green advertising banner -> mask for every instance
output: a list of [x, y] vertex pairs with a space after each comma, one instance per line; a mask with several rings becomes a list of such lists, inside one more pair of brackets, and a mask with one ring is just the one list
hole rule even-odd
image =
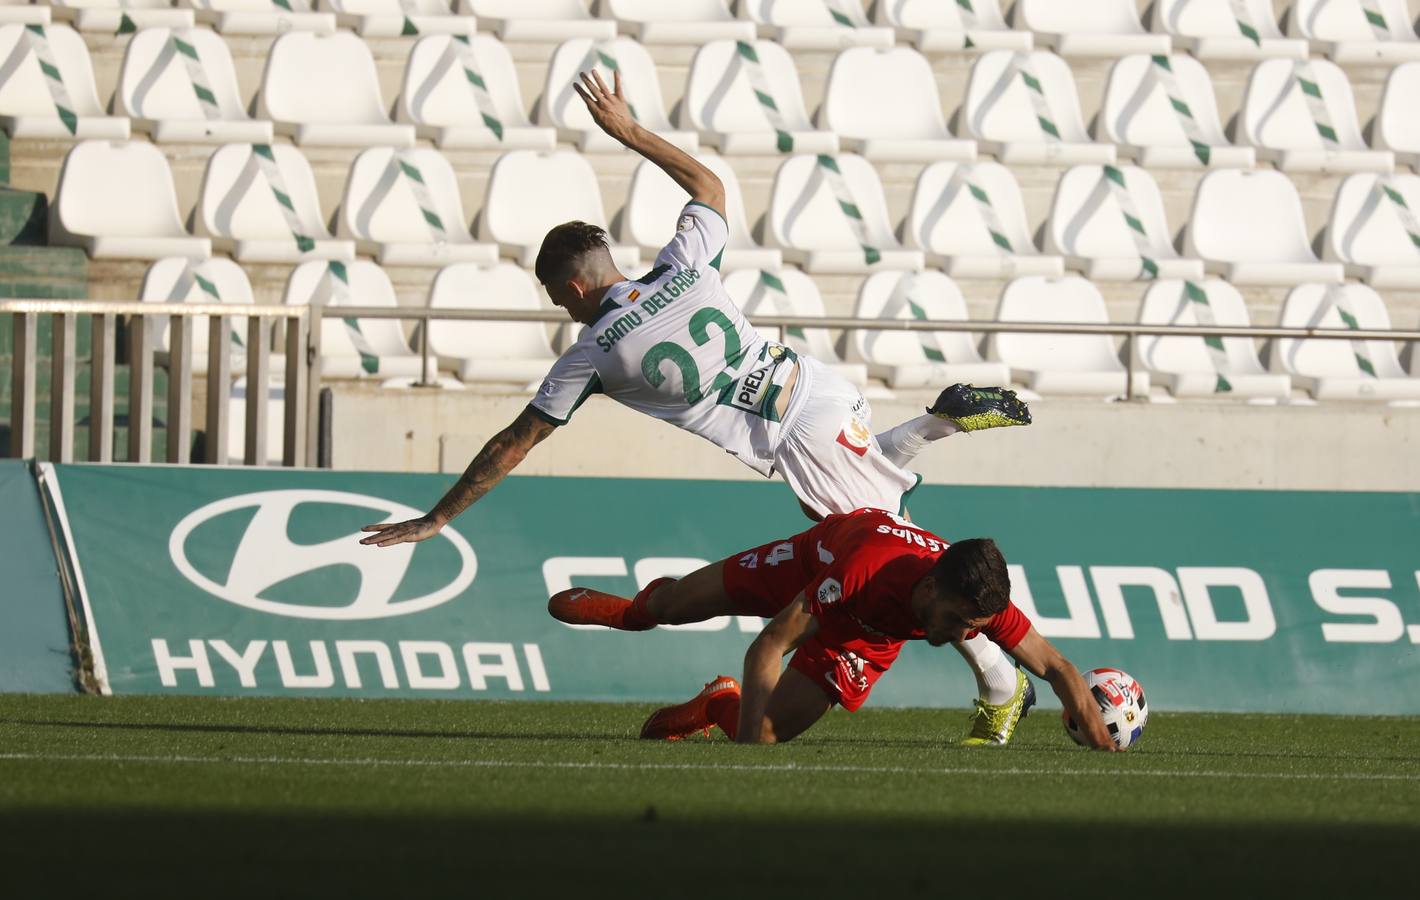
[[74, 691], [68, 627], [56, 559], [43, 516], [38, 489], [28, 463], [16, 460], [0, 460], [0, 543], [0, 693], [50, 693]]
[[[740, 616], [638, 634], [574, 628], [552, 620], [544, 608], [549, 594], [575, 584], [630, 595], [657, 576], [677, 574], [808, 527], [785, 485], [767, 483], [528, 477], [510, 478], [432, 541], [382, 550], [357, 544], [360, 525], [420, 515], [452, 484], [449, 476], [238, 469], [68, 465], [54, 467], [56, 503], [72, 548], [101, 681], [111, 692], [626, 700], [683, 700], [718, 673], [736, 674], [761, 619]], [[1141, 680], [1155, 709], [1420, 714], [1420, 494], [923, 487], [911, 499], [913, 519], [948, 539], [994, 536], [1012, 565], [1013, 598], [1079, 667], [1120, 666]], [[969, 671], [954, 650], [912, 644], [869, 701], [875, 705], [967, 706], [976, 692]]]

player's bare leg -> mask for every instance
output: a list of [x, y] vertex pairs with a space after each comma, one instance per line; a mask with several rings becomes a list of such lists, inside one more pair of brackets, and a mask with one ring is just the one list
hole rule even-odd
[[572, 588], [554, 595], [549, 601], [549, 612], [554, 618], [569, 624], [595, 624], [628, 631], [648, 630], [658, 625], [674, 625], [705, 621], [722, 615], [751, 614], [751, 610], [737, 608], [725, 591], [723, 562], [716, 561], [680, 579], [659, 578], [646, 585], [634, 598], [628, 599], [587, 588]]
[[1031, 424], [1032, 419], [1026, 404], [1018, 399], [1013, 391], [999, 387], [978, 388], [958, 383], [944, 390], [926, 413], [875, 436], [885, 456], [897, 465], [904, 466], [933, 442], [960, 432], [972, 432], [989, 428]]
[[[644, 724], [640, 736], [645, 739], [679, 740], [699, 732], [709, 734], [711, 727], [718, 727], [735, 741], [739, 733], [740, 691], [735, 679], [722, 675], [713, 680], [695, 697], [684, 703], [657, 710]], [[762, 743], [782, 743], [800, 735], [820, 719], [831, 705], [826, 693], [805, 674], [791, 668], [785, 670], [770, 697], [760, 735]]]

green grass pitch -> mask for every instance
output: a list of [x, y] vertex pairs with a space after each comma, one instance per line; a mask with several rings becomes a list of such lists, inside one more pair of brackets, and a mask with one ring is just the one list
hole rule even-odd
[[778, 747], [739, 747], [720, 738], [671, 744], [642, 742], [634, 737], [650, 707], [597, 704], [0, 696], [0, 897], [363, 897], [724, 896], [1010, 897], [1039, 892], [1065, 896], [1202, 897], [1417, 896], [1416, 858], [1420, 855], [1420, 718], [1155, 714], [1142, 745], [1126, 754], [1093, 754], [1073, 747], [1052, 711], [1031, 716], [1009, 749], [964, 751], [947, 746], [966, 721], [961, 711], [879, 710], [832, 714], [800, 740]]

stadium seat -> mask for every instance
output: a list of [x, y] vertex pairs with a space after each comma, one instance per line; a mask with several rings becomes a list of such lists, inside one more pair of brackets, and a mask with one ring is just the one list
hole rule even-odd
[[976, 142], [956, 138], [948, 131], [942, 112], [942, 104], [930, 63], [918, 52], [908, 48], [879, 49], [862, 47], [843, 50], [833, 61], [818, 118], [819, 125], [839, 135], [843, 148], [874, 160], [915, 162], [940, 160], [971, 161], [976, 158]]
[[1420, 40], [1412, 24], [1412, 9], [1405, 0], [1294, 0], [1289, 20], [1289, 34], [1308, 40], [1316, 52], [1323, 53], [1336, 62], [1351, 64], [1389, 64], [1420, 60]]
[[923, 251], [903, 247], [894, 236], [880, 180], [869, 162], [854, 154], [824, 155], [801, 154], [784, 161], [776, 172], [765, 222], [767, 242], [784, 249], [784, 259], [798, 264], [811, 273], [859, 273], [879, 269], [922, 269], [924, 262]]
[[1032, 239], [1020, 190], [1010, 170], [998, 163], [955, 164], [942, 162], [926, 167], [917, 179], [903, 231], [905, 245], [926, 251], [928, 265], [942, 267], [952, 278], [1009, 278], [1028, 274], [1058, 276], [1065, 270], [1061, 256], [1041, 256]]
[[198, 21], [211, 25], [221, 34], [242, 35], [280, 35], [293, 31], [333, 33], [337, 25], [335, 14], [328, 12], [315, 12], [313, 0], [286, 0], [285, 4], [270, 0], [183, 0], [195, 8]]
[[965, 133], [979, 141], [982, 151], [997, 156], [1003, 163], [1056, 164], [1113, 163], [1117, 157], [1115, 145], [1093, 142], [1085, 130], [1074, 80], [1067, 63], [1055, 54], [1042, 51], [1023, 53], [991, 51], [978, 58], [972, 69], [961, 113]]
[[[639, 246], [647, 258], [653, 258], [672, 237], [681, 211], [690, 197], [654, 163], [643, 160], [633, 174], [625, 208], [621, 216], [619, 234], [623, 243]], [[761, 247], [754, 241], [745, 215], [741, 191], [734, 171], [722, 157], [702, 153], [696, 157], [721, 179], [726, 193], [726, 213], [729, 235], [721, 263], [721, 271], [746, 268], [775, 270], [783, 266], [782, 252], [776, 248]]]
[[608, 41], [616, 35], [616, 22], [609, 19], [597, 19], [590, 16], [586, 0], [459, 0], [459, 11], [475, 15], [483, 29], [496, 31], [498, 37], [505, 41], [547, 42], [583, 38]]
[[177, 29], [149, 28], [132, 35], [126, 48], [114, 101], [117, 109], [132, 119], [134, 129], [148, 133], [157, 142], [210, 143], [244, 142], [271, 143], [274, 132], [272, 122], [251, 119], [242, 102], [231, 55], [225, 41], [208, 28]]
[[1014, 25], [1037, 35], [1037, 43], [1045, 45], [1064, 55], [1077, 56], [1117, 56], [1136, 53], [1167, 54], [1172, 47], [1168, 34], [1154, 34], [1145, 30], [1139, 18], [1135, 0], [1094, 0], [1084, 3], [1063, 3], [1058, 0], [1017, 0], [1014, 11]]
[[1323, 244], [1323, 259], [1344, 263], [1347, 274], [1365, 281], [1375, 288], [1420, 288], [1420, 197], [1420, 175], [1379, 176], [1371, 174], [1354, 174], [1342, 183], [1334, 200]]
[[1045, 251], [1064, 255], [1069, 266], [1095, 281], [1174, 279], [1202, 279], [1205, 267], [1200, 259], [1180, 257], [1174, 249], [1159, 187], [1147, 170], [1134, 166], [1077, 166], [1064, 173], [1058, 184], [1045, 230]]
[[1294, 285], [1310, 281], [1334, 283], [1343, 280], [1341, 264], [1321, 262], [1313, 252], [1296, 186], [1282, 173], [1270, 171], [1221, 170], [1208, 173], [1198, 185], [1185, 235], [1184, 255], [1203, 259], [1208, 271], [1219, 273], [1232, 284], [1261, 284]]
[[[434, 319], [429, 322], [430, 352], [437, 355], [441, 366], [452, 369], [464, 382], [511, 382], [523, 385], [542, 379], [557, 357], [549, 342], [545, 325], [540, 322], [503, 322]], [[483, 308], [536, 310], [544, 308], [534, 279], [520, 267], [504, 262], [490, 267], [461, 263], [443, 268], [436, 277], [429, 292], [429, 308]]]
[[[870, 376], [881, 379], [892, 389], [943, 387], [957, 382], [1003, 385], [1010, 382], [1010, 371], [1003, 363], [984, 361], [977, 348], [978, 337], [966, 331], [915, 331], [854, 329], [847, 334], [847, 358], [865, 363]], [[879, 272], [869, 276], [860, 287], [854, 317], [863, 319], [920, 320], [969, 320], [965, 301], [955, 281], [940, 272], [929, 270], [916, 273]]]
[[[130, 123], [126, 117], [106, 116], [98, 98], [90, 56], [80, 35], [66, 25], [28, 25], [12, 23], [0, 26], [0, 52], [8, 62], [0, 71], [0, 127], [13, 138], [74, 139], [127, 139], [130, 133]], [[53, 78], [47, 72], [51, 67], [59, 77]]]
[[61, 21], [70, 22], [80, 31], [112, 34], [150, 27], [191, 27], [195, 21], [193, 10], [173, 7], [171, 0], [48, 0], [53, 18]]
[[756, 31], [754, 23], [733, 17], [726, 0], [677, 0], [673, 4], [660, 0], [598, 0], [601, 17], [618, 20], [622, 31], [645, 44], [686, 44], [699, 45], [711, 40], [754, 40]]
[[210, 257], [211, 241], [204, 237], [194, 237], [183, 230], [172, 175], [163, 152], [146, 141], [96, 141], [79, 142], [66, 153], [59, 176], [55, 202], [50, 206], [49, 237], [52, 244], [81, 247], [93, 258], [157, 259], [167, 256]]
[[412, 124], [396, 124], [389, 119], [380, 91], [373, 55], [363, 39], [348, 32], [321, 34], [296, 31], [281, 35], [272, 44], [263, 75], [257, 111], [259, 117], [272, 119], [279, 134], [290, 135], [296, 144], [351, 146], [383, 145], [409, 147], [415, 143], [415, 130]]
[[477, 22], [475, 16], [454, 14], [447, 0], [321, 0], [322, 6], [336, 14], [337, 24], [341, 27], [353, 29], [363, 36], [376, 37], [390, 37], [437, 34], [473, 34]]
[[1156, 0], [1153, 7], [1152, 27], [1154, 31], [1170, 35], [1178, 48], [1188, 51], [1200, 59], [1241, 60], [1257, 60], [1269, 58], [1306, 59], [1309, 48], [1304, 40], [1286, 38], [1278, 26], [1273, 7], [1273, 0]]
[[523, 107], [518, 79], [511, 54], [501, 42], [487, 34], [466, 36], [431, 35], [416, 42], [405, 67], [401, 93], [396, 106], [396, 121], [414, 123], [417, 136], [447, 148], [529, 149], [553, 149], [557, 142], [555, 129], [532, 126]]
[[[326, 317], [321, 320], [321, 354], [322, 376], [332, 378], [395, 377], [419, 376], [422, 358], [411, 351], [400, 322], [394, 319], [363, 319]], [[393, 287], [384, 270], [369, 260], [359, 260], [348, 262], [313, 260], [301, 264], [292, 271], [285, 286], [283, 302], [288, 305], [358, 306], [395, 308], [398, 304]], [[272, 370], [281, 372], [283, 360], [273, 355]]]
[[840, 147], [836, 133], [816, 130], [806, 114], [798, 73], [791, 55], [783, 47], [769, 40], [752, 42], [712, 41], [701, 46], [692, 59], [684, 96], [679, 106], [679, 123], [698, 132], [701, 140], [727, 154], [760, 154], [800, 152], [836, 153]]
[[[769, 270], [742, 269], [728, 274], [724, 280], [725, 291], [747, 317], [778, 315], [820, 318], [825, 316], [823, 300], [812, 278], [795, 269]], [[767, 337], [785, 344], [797, 353], [811, 356], [827, 365], [845, 380], [860, 387], [866, 384], [868, 376], [865, 364], [842, 361], [826, 328], [766, 326], [758, 329]]]
[[[511, 257], [531, 271], [544, 236], [550, 228], [568, 221], [580, 220], [606, 228], [607, 220], [595, 171], [583, 155], [569, 150], [542, 152], [521, 150], [503, 154], [495, 163], [489, 178], [484, 207], [479, 217], [478, 234], [482, 240], [497, 242], [502, 255]], [[611, 249], [613, 258], [622, 271], [629, 273], [640, 264], [640, 254], [635, 246], [613, 245]]]
[[655, 65], [644, 47], [631, 38], [619, 37], [603, 42], [581, 39], [569, 40], [558, 46], [549, 65], [544, 86], [535, 115], [539, 124], [555, 126], [560, 140], [575, 143], [583, 152], [622, 152], [624, 148], [595, 124], [583, 101], [573, 88], [579, 72], [597, 70], [609, 87], [613, 84], [614, 70], [621, 70], [626, 99], [637, 122], [679, 148], [693, 153], [699, 148], [698, 136], [692, 131], [675, 129], [667, 117]]
[[880, 0], [875, 5], [875, 24], [893, 28], [898, 41], [911, 42], [923, 53], [1004, 50], [1030, 51], [1033, 46], [1033, 35], [1028, 31], [1011, 30], [1001, 13], [999, 0], [971, 0], [967, 3], [943, 3], [938, 0]]
[[[1109, 335], [996, 332], [988, 340], [988, 358], [1000, 361], [1010, 367], [1012, 380], [1042, 394], [1074, 394], [1116, 396], [1140, 396], [1148, 394], [1149, 374], [1135, 370], [1132, 382], [1116, 350], [1115, 339]], [[1103, 297], [1091, 282], [1073, 275], [1057, 279], [1033, 276], [1012, 280], [1002, 292], [994, 318], [1001, 323], [1024, 322], [1107, 324], [1109, 320]]]
[[0, 24], [49, 25], [52, 19], [51, 8], [47, 3], [41, 4], [32, 3], [28, 0], [0, 0]]
[[[1287, 374], [1268, 373], [1261, 364], [1253, 339], [1244, 337], [1213, 338], [1211, 342], [1200, 336], [1141, 335], [1132, 342], [1137, 365], [1149, 371], [1152, 383], [1164, 386], [1175, 398], [1222, 395], [1241, 397], [1268, 397], [1284, 400], [1291, 396], [1291, 379]], [[1242, 295], [1228, 283], [1217, 278], [1197, 281], [1173, 279], [1160, 281], [1150, 286], [1141, 303], [1138, 320], [1142, 325], [1250, 327], [1250, 319]]]
[[355, 239], [357, 252], [374, 256], [382, 266], [416, 265], [438, 266], [459, 262], [492, 264], [499, 258], [496, 244], [475, 242], [469, 232], [455, 173], [447, 158], [432, 148], [398, 149], [382, 147], [364, 150], [353, 163], [346, 182], [338, 218], [337, 236]]
[[859, 0], [739, 0], [740, 15], [760, 25], [760, 34], [788, 48], [799, 49], [836, 49], [855, 46], [891, 47], [895, 41], [892, 28], [872, 26], [868, 21]]
[[[1297, 385], [1308, 391], [1318, 400], [1349, 399], [1371, 400], [1420, 399], [1420, 378], [1405, 376], [1392, 341], [1357, 341], [1285, 338], [1275, 340], [1270, 360], [1273, 371], [1289, 373]], [[1284, 328], [1308, 328], [1386, 330], [1392, 327], [1382, 298], [1370, 287], [1358, 284], [1336, 285], [1300, 285], [1289, 293], [1282, 308], [1280, 326]]]
[[1199, 61], [1181, 53], [1170, 56], [1133, 55], [1120, 59], [1111, 68], [1095, 134], [1118, 145], [1120, 154], [1147, 168], [1252, 168], [1257, 158], [1253, 148], [1232, 146], [1224, 132], [1215, 102], [1211, 76]]
[[289, 145], [229, 144], [218, 149], [207, 162], [193, 219], [198, 233], [212, 237], [214, 245], [241, 262], [294, 262], [313, 259], [353, 260], [355, 249], [354, 241], [332, 239], [319, 206], [313, 172], [301, 151]]
[[[156, 261], [146, 270], [140, 290], [140, 301], [158, 303], [253, 304], [252, 287], [243, 268], [227, 258], [194, 259], [183, 257], [167, 257]], [[205, 315], [192, 318], [192, 368], [195, 373], [206, 373], [209, 361], [209, 319]], [[244, 372], [246, 364], [245, 340], [246, 318], [228, 318], [230, 333], [229, 345], [231, 370], [234, 374]], [[160, 354], [166, 354], [170, 346], [168, 317], [145, 317], [149, 328], [156, 329], [154, 346]]]
[[1398, 163], [1420, 170], [1420, 116], [1415, 115], [1415, 98], [1420, 95], [1420, 63], [1405, 63], [1394, 68], [1387, 79], [1374, 125], [1374, 143], [1376, 148], [1394, 151]]
[[1241, 142], [1257, 147], [1259, 159], [1273, 161], [1283, 170], [1337, 172], [1372, 171], [1392, 172], [1395, 158], [1389, 151], [1370, 150], [1362, 138], [1351, 88], [1342, 69], [1328, 60], [1291, 61], [1278, 59], [1261, 62], [1252, 71], [1238, 118], [1237, 131]]

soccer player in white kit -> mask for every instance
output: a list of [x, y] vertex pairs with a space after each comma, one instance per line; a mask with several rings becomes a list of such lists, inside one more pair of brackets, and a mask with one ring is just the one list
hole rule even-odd
[[[569, 419], [593, 392], [710, 440], [765, 477], [779, 471], [812, 519], [868, 506], [904, 514], [906, 498], [922, 479], [902, 467], [932, 440], [976, 428], [1029, 423], [1029, 413], [1010, 391], [954, 386], [926, 414], [876, 436], [871, 429], [871, 407], [856, 388], [819, 361], [761, 336], [722, 288], [718, 268], [728, 235], [723, 184], [710, 170], [635, 122], [622, 95], [619, 71], [610, 90], [595, 72], [575, 86], [600, 128], [658, 166], [691, 195], [670, 242], [659, 252], [650, 273], [628, 280], [613, 264], [602, 228], [577, 221], [559, 225], [547, 234], [536, 261], [536, 274], [554, 303], [587, 328], [554, 364], [528, 408], [482, 448], [460, 479], [427, 515], [405, 522], [366, 526], [364, 543], [385, 546], [429, 538], [508, 474], [536, 444]], [[987, 637], [955, 644], [974, 671], [981, 696], [968, 745], [1005, 744], [1035, 694], [1028, 681]]]

